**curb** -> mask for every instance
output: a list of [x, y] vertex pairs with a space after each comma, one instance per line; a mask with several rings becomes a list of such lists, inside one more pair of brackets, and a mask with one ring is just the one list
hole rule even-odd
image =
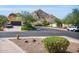
[[59, 30], [68, 31], [66, 29], [58, 28], [54, 28], [53, 29]]
[[[61, 36], [59, 37], [63, 37], [69, 40], [69, 41], [79, 43], [79, 40], [71, 37], [65, 36]], [[23, 39], [28, 38], [42, 38], [43, 39], [47, 37], [51, 37], [49, 36], [32, 36], [28, 37], [19, 37]], [[0, 38], [1, 40], [4, 39], [8, 39], [6, 40], [10, 39], [14, 39], [12, 38], [16, 39], [16, 37], [11, 37], [9, 38]]]

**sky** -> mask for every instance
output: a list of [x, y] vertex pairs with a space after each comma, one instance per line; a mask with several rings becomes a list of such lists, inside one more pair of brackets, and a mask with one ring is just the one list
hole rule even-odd
[[36, 11], [36, 10], [40, 9], [44, 11], [49, 14], [53, 15], [61, 19], [62, 19], [68, 15], [68, 14], [72, 12], [72, 9], [77, 8], [79, 8], [79, 6], [75, 5], [0, 5], [0, 15], [6, 15], [7, 16], [11, 13], [18, 13], [22, 11], [26, 11], [31, 13], [32, 12]]

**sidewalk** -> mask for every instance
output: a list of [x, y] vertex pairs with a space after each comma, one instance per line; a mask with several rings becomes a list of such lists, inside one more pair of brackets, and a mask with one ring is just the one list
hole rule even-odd
[[61, 36], [67, 39], [71, 42], [79, 43], [79, 39], [76, 39], [71, 37], [65, 36]]
[[53, 29], [60, 30], [67, 31], [67, 29], [59, 28], [51, 28]]
[[3, 38], [5, 39], [0, 39], [0, 53], [24, 53], [24, 51], [15, 44], [7, 39]]

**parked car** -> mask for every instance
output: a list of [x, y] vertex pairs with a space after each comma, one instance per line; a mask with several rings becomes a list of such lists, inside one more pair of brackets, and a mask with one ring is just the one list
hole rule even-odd
[[8, 28], [13, 28], [13, 25], [11, 24], [6, 24], [5, 27]]
[[66, 29], [69, 31], [79, 31], [79, 26], [71, 26]]

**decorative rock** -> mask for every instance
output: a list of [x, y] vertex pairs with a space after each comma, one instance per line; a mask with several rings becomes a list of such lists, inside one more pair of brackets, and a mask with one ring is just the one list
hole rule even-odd
[[76, 51], [79, 52], [79, 50]]
[[28, 41], [25, 41], [25, 43], [28, 43]]
[[77, 51], [78, 53], [79, 51], [79, 47]]
[[36, 42], [35, 38], [34, 40], [33, 38], [33, 42]]

